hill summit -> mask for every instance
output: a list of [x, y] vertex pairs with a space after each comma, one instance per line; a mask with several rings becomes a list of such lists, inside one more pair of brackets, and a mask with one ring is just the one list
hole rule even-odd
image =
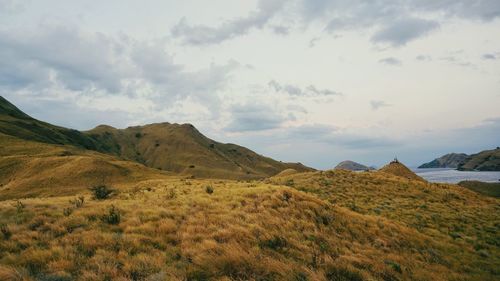
[[249, 149], [235, 144], [221, 143], [208, 138], [201, 133], [192, 124], [181, 124], [161, 123], [117, 129], [106, 125], [101, 125], [87, 132], [82, 132], [53, 125], [30, 117], [4, 98], [0, 96], [0, 133], [27, 141], [40, 142], [53, 145], [66, 145], [99, 152], [117, 157], [122, 160], [133, 161], [155, 169], [191, 176], [209, 178], [240, 179], [252, 179], [263, 178], [275, 175], [286, 169], [294, 169], [300, 172], [315, 170], [298, 163], [285, 163], [260, 155]]
[[400, 177], [401, 177], [412, 180], [424, 181], [425, 183], [425, 180], [416, 174], [403, 164], [396, 159], [395, 159], [380, 169], [379, 171], [394, 175]]

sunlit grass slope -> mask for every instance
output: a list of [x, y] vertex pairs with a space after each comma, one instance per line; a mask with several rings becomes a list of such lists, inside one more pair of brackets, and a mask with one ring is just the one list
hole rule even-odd
[[55, 145], [23, 140], [9, 136], [0, 133], [0, 199], [47, 196], [71, 195], [87, 189], [92, 185], [105, 183], [120, 184], [135, 182], [153, 177], [158, 178], [164, 177], [165, 173], [149, 168], [137, 163], [121, 160], [111, 156], [70, 146]]
[[0, 202], [0, 221], [4, 234], [0, 241], [0, 279], [8, 277], [12, 280], [336, 280], [494, 280], [495, 262], [499, 254], [486, 246], [482, 250], [488, 257], [482, 256], [465, 242], [427, 234], [397, 221], [393, 222], [386, 215], [363, 214], [318, 198], [313, 193], [303, 192], [290, 187], [254, 182], [171, 179], [146, 181], [120, 188], [119, 193], [110, 199], [99, 201], [91, 199], [90, 193], [83, 192], [84, 202], [82, 206], [76, 207], [76, 196], [25, 200]]
[[258, 154], [244, 147], [233, 144], [226, 144], [214, 141], [201, 134], [194, 126], [187, 124], [158, 123], [142, 126], [131, 127], [124, 129], [118, 129], [108, 126], [100, 126], [85, 133], [97, 142], [109, 148], [109, 153], [122, 157], [129, 160], [136, 161], [150, 167], [173, 172], [207, 178], [246, 179], [254, 179], [263, 178], [274, 175], [288, 168], [292, 168], [301, 171], [309, 171], [314, 170], [299, 163], [284, 163]]
[[400, 226], [410, 228], [432, 240], [453, 244], [460, 250], [445, 249], [441, 254], [445, 256], [452, 256], [456, 258], [455, 263], [448, 265], [460, 267], [467, 272], [491, 277], [500, 274], [500, 238], [498, 234], [500, 229], [500, 201], [478, 194], [456, 185], [440, 184], [433, 184], [416, 180], [411, 180], [381, 172], [363, 172], [359, 173], [339, 170], [322, 172], [302, 173], [285, 176], [278, 176], [271, 178], [270, 183], [283, 184], [316, 196], [338, 206], [347, 208], [361, 214], [386, 218]]

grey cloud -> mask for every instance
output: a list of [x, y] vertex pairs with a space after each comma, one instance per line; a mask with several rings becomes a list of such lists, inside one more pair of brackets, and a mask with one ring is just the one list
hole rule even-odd
[[288, 84], [282, 85], [276, 81], [273, 80], [268, 83], [268, 86], [276, 92], [283, 92], [291, 96], [298, 97], [309, 97], [342, 96], [343, 94], [339, 92], [328, 89], [318, 89], [315, 85], [310, 85], [304, 88], [301, 88], [295, 85]]
[[288, 35], [290, 31], [290, 28], [285, 26], [279, 25], [281, 26], [273, 26], [272, 29], [274, 32], [275, 33], [281, 35]]
[[380, 63], [393, 66], [400, 66], [402, 65], [402, 61], [396, 58], [392, 57], [387, 57], [389, 58], [380, 59], [379, 62]]
[[287, 114], [279, 113], [274, 109], [268, 106], [261, 104], [239, 104], [241, 105], [236, 105], [231, 108], [231, 122], [225, 128], [226, 131], [231, 132], [239, 132], [262, 131], [280, 128], [286, 121], [295, 120], [295, 116], [291, 113]]
[[384, 138], [363, 136], [346, 134], [342, 135], [335, 136], [333, 143], [350, 149], [363, 150], [370, 150], [376, 148], [383, 148], [392, 147], [394, 148], [403, 144], [395, 140]]
[[43, 25], [33, 30], [0, 30], [0, 88], [13, 91], [28, 89], [35, 95], [45, 89], [61, 87], [71, 92], [89, 94], [112, 94], [133, 96], [140, 95], [147, 95], [156, 100], [159, 107], [167, 105], [173, 101], [193, 97], [205, 104], [209, 102], [217, 106], [217, 91], [223, 88], [229, 75], [239, 64], [233, 61], [223, 65], [214, 65], [196, 72], [187, 72], [182, 65], [175, 64], [171, 56], [166, 52], [164, 43], [160, 40], [154, 41], [139, 41], [126, 37], [112, 37], [97, 33], [86, 33], [75, 27], [63, 26]]
[[384, 101], [380, 100], [371, 100], [370, 103], [372, 110], [376, 111], [377, 110], [384, 107], [387, 107], [392, 106]]
[[[179, 23], [172, 28], [171, 32], [173, 36], [179, 38], [186, 44], [199, 45], [217, 44], [229, 39], [231, 39], [246, 34], [253, 28], [263, 28], [283, 6], [284, 2], [283, 0], [259, 0], [257, 10], [245, 17], [224, 22], [224, 23], [217, 27], [213, 27], [202, 25], [191, 25], [188, 23], [186, 18], [181, 19]], [[279, 33], [285, 31], [286, 27], [283, 26], [275, 30]]]
[[394, 46], [401, 46], [415, 39], [423, 36], [427, 34], [431, 31], [439, 27], [439, 25], [437, 22], [415, 18], [406, 18], [392, 22], [384, 27], [380, 30], [376, 32], [372, 38], [372, 41], [378, 43], [388, 43]]
[[421, 61], [430, 61], [433, 59], [430, 56], [426, 55], [418, 55], [416, 58], [416, 60]]
[[482, 57], [483, 60], [495, 60], [498, 58], [493, 54], [483, 54]]

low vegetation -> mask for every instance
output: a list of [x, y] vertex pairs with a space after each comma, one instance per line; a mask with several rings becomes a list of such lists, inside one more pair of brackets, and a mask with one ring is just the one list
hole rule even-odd
[[[89, 191], [76, 196], [24, 199], [22, 211], [18, 211], [16, 201], [0, 201], [0, 279], [5, 280], [496, 280], [499, 274], [498, 201], [450, 185], [435, 185], [374, 173], [356, 173], [337, 171], [295, 174], [263, 181], [241, 182], [173, 178], [147, 181], [120, 188], [120, 192], [105, 200], [84, 200], [93, 194]], [[65, 208], [73, 209], [68, 215], [62, 214]]]
[[459, 185], [475, 192], [485, 195], [497, 198], [500, 198], [500, 182], [494, 183], [489, 183], [477, 181], [463, 181], [458, 184]]

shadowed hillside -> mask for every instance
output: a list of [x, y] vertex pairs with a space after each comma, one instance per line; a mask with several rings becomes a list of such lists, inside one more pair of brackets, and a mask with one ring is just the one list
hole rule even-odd
[[458, 166], [458, 170], [473, 171], [473, 170], [486, 171], [500, 171], [500, 148], [495, 148], [497, 149], [483, 151], [469, 156]]
[[461, 153], [451, 153], [442, 156], [433, 160], [433, 161], [421, 165], [417, 168], [457, 168], [468, 156], [467, 154]]
[[283, 163], [260, 155], [246, 148], [233, 144], [225, 144], [214, 141], [206, 137], [190, 124], [180, 124], [161, 123], [142, 126], [130, 127], [126, 129], [118, 129], [108, 126], [100, 126], [85, 133], [97, 142], [102, 144], [109, 148], [109, 152], [125, 159], [136, 161], [150, 167], [168, 171], [201, 177], [243, 179], [262, 178], [274, 175], [286, 169], [292, 168], [298, 171], [310, 171], [313, 170], [298, 163]]
[[92, 139], [78, 131], [52, 125], [35, 119], [27, 115], [20, 110], [4, 98], [0, 96], [0, 133], [17, 137], [22, 139], [53, 144], [62, 144], [71, 145], [93, 150], [102, 150], [99, 144]]

